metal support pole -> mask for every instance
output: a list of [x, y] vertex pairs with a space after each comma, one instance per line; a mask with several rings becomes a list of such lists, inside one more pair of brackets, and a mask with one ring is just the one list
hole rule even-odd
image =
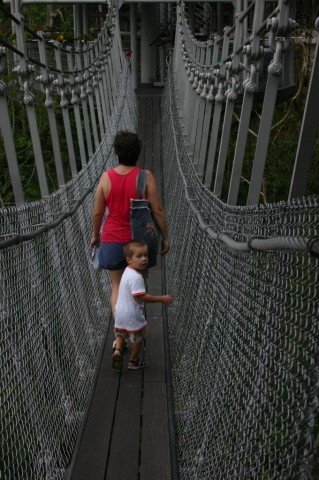
[[38, 46], [39, 50], [40, 60], [42, 64], [46, 65], [47, 68], [41, 67], [41, 75], [39, 79], [38, 79], [41, 83], [45, 91], [46, 97], [45, 105], [47, 109], [48, 118], [52, 144], [54, 155], [57, 177], [58, 183], [60, 187], [65, 184], [64, 172], [63, 169], [58, 131], [54, 107], [54, 103], [53, 99], [51, 95], [52, 85], [52, 81], [53, 77], [48, 72], [48, 64], [46, 50], [42, 32], [38, 32], [38, 36], [42, 38], [38, 40]]
[[136, 4], [132, 3], [130, 5], [130, 32], [131, 52], [132, 50], [131, 57], [131, 69], [133, 85], [133, 88], [136, 89], [138, 85], [138, 76], [137, 53], [137, 15]]
[[83, 35], [88, 35], [89, 33], [89, 19], [88, 8], [88, 4], [83, 4], [82, 7], [82, 29]]
[[[104, 126], [104, 120], [102, 110], [102, 101], [100, 97], [99, 86], [99, 76], [100, 76], [98, 67], [96, 63], [95, 63], [94, 67], [93, 80], [92, 85], [94, 90], [95, 102], [97, 111], [98, 119], [98, 124], [100, 132], [100, 137], [102, 137], [105, 132], [106, 128], [106, 126]], [[94, 61], [95, 49], [91, 48], [89, 52], [91, 62], [93, 63]]]
[[36, 166], [40, 189], [42, 198], [49, 195], [49, 191], [47, 181], [40, 139], [38, 126], [36, 116], [34, 101], [34, 96], [30, 90], [30, 86], [32, 85], [34, 68], [28, 65], [26, 61], [27, 54], [26, 49], [24, 30], [22, 18], [21, 14], [16, 14], [16, 18], [20, 21], [16, 26], [17, 42], [17, 47], [24, 54], [19, 59], [19, 66], [15, 69], [19, 77], [20, 86], [24, 91], [24, 96], [23, 101], [26, 107], [26, 109], [32, 142], [35, 162]]
[[82, 10], [80, 4], [76, 4], [73, 6], [74, 24], [74, 37], [78, 39], [82, 32], [81, 17], [81, 13], [80, 9]]
[[150, 84], [156, 79], [156, 44], [151, 45], [156, 39], [158, 35], [158, 4], [142, 3], [141, 6], [141, 83]]
[[188, 4], [189, 22], [189, 26], [191, 34], [194, 35], [195, 33], [195, 18], [196, 14], [195, 12], [196, 4], [192, 3], [190, 3]]
[[85, 132], [85, 136], [88, 154], [89, 158], [93, 156], [93, 150], [91, 134], [89, 117], [88, 112], [88, 108], [87, 95], [85, 89], [85, 85], [83, 66], [82, 64], [84, 55], [81, 46], [82, 42], [78, 42], [78, 48], [74, 53], [75, 57], [75, 61], [77, 69], [83, 72], [83, 73], [78, 73], [76, 81], [80, 88], [80, 96], [82, 108], [82, 113], [84, 122]]
[[[94, 142], [95, 149], [97, 149], [99, 145], [98, 129], [97, 127], [95, 110], [94, 105], [93, 84], [92, 80], [93, 74], [90, 70], [90, 72], [86, 74], [85, 90], [88, 97], [89, 103], [90, 115], [92, 127]], [[87, 45], [84, 45], [83, 52], [84, 66], [88, 71], [89, 61], [89, 53]]]
[[67, 144], [68, 154], [71, 169], [72, 177], [75, 177], [77, 174], [77, 169], [75, 155], [73, 140], [72, 136], [68, 105], [69, 105], [68, 101], [66, 97], [65, 86], [65, 80], [63, 76], [62, 67], [62, 63], [60, 46], [59, 42], [55, 42], [55, 55], [56, 67], [59, 71], [58, 76], [56, 83], [59, 88], [59, 93], [61, 98], [60, 105], [62, 113], [65, 132]]
[[12, 133], [12, 129], [10, 119], [7, 102], [5, 97], [4, 84], [0, 81], [0, 109], [1, 113], [0, 118], [0, 130], [2, 134], [5, 148], [6, 155], [8, 160], [8, 165], [15, 201], [17, 205], [24, 203], [25, 200], [20, 175], [16, 152], [15, 146]]
[[[71, 103], [73, 106], [76, 124], [78, 145], [79, 145], [80, 155], [82, 167], [86, 166], [87, 162], [86, 155], [84, 140], [82, 128], [82, 123], [81, 116], [80, 112], [79, 99], [77, 95], [77, 90], [74, 75], [70, 74], [69, 76], [71, 92]], [[70, 47], [67, 47], [68, 53], [67, 52], [68, 67], [69, 71], [73, 71], [75, 67], [75, 64], [71, 49]]]
[[[289, 199], [300, 197], [306, 194], [308, 180], [312, 161], [313, 151], [318, 130], [319, 116], [319, 91], [318, 87], [319, 81], [319, 42], [317, 41], [316, 49], [313, 62], [313, 67], [310, 80], [304, 114], [294, 168], [289, 195]], [[316, 30], [319, 31], [319, 16], [316, 21]]]

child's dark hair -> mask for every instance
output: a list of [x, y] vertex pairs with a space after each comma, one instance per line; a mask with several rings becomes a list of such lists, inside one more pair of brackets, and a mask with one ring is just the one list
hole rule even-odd
[[119, 131], [115, 136], [114, 142], [113, 144], [115, 152], [118, 158], [120, 164], [127, 166], [135, 166], [138, 160], [140, 152], [142, 147], [142, 143], [137, 134], [132, 132], [126, 131]]
[[147, 246], [147, 245], [144, 241], [136, 240], [132, 240], [130, 241], [124, 245], [123, 249], [124, 251], [124, 256], [126, 257], [130, 257], [133, 255], [135, 246], [136, 247], [140, 247]]

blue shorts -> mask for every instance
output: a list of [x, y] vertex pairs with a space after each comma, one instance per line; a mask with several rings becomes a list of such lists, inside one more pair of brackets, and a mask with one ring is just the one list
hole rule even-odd
[[127, 264], [124, 254], [123, 247], [128, 242], [121, 242], [111, 243], [101, 242], [99, 250], [99, 268], [110, 270], [120, 270], [126, 268]]

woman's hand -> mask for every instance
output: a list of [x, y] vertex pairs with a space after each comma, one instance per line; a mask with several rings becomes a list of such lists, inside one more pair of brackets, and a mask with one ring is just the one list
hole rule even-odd
[[100, 236], [96, 237], [92, 236], [92, 238], [90, 244], [90, 248], [93, 249], [94, 247], [98, 247], [100, 244]]
[[100, 180], [95, 193], [95, 201], [92, 214], [92, 223], [93, 227], [92, 232], [92, 236], [90, 244], [91, 249], [100, 245], [100, 231], [106, 206], [106, 202], [105, 197], [107, 196], [110, 187], [109, 182], [109, 178], [106, 172], [100, 176]]
[[170, 247], [170, 244], [169, 239], [162, 239], [161, 243], [161, 247], [160, 254], [161, 256], [165, 256], [168, 252]]

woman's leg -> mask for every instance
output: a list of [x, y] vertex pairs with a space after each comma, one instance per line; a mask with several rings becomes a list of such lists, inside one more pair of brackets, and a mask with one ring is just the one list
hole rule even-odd
[[111, 279], [112, 284], [111, 301], [111, 307], [113, 315], [114, 318], [115, 316], [115, 306], [117, 301], [119, 288], [120, 281], [122, 276], [125, 269], [124, 267], [123, 269], [119, 270], [113, 270], [109, 271]]

